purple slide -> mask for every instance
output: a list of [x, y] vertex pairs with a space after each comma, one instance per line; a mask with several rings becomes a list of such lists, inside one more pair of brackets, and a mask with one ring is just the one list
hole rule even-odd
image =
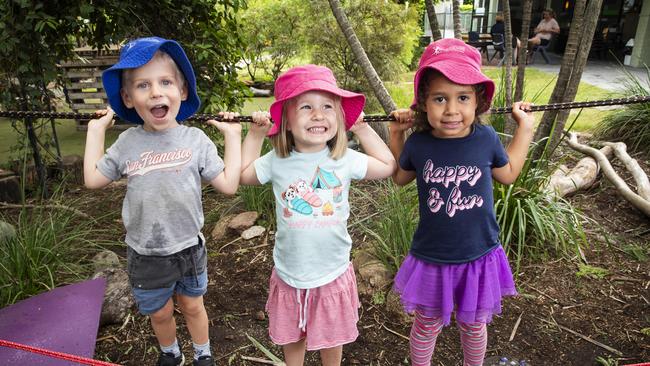
[[[104, 278], [99, 278], [71, 285], [60, 287], [24, 300], [4, 308], [0, 310], [0, 339], [57, 352], [61, 352], [83, 357], [92, 358], [94, 354], [95, 345], [106, 282]], [[21, 350], [0, 346], [0, 360], [2, 365], [33, 365], [66, 366], [78, 365], [78, 363], [53, 358]]]

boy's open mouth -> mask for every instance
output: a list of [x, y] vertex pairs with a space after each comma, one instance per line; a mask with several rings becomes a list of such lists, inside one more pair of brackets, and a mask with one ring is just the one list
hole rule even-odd
[[152, 115], [157, 118], [161, 118], [165, 117], [168, 111], [168, 106], [162, 105], [158, 106], [156, 106], [150, 109]]

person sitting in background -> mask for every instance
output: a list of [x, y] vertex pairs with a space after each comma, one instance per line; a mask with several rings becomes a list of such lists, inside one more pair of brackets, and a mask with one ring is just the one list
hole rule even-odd
[[548, 44], [553, 36], [560, 33], [560, 28], [558, 23], [555, 19], [555, 14], [552, 9], [546, 8], [543, 13], [543, 18], [535, 29], [535, 35], [528, 40], [530, 51], [535, 46], [540, 45], [544, 46]]
[[[505, 42], [505, 27], [503, 14], [499, 12], [496, 15], [495, 20], [495, 24], [491, 28], [490, 33], [492, 35], [494, 41], [494, 34], [500, 34], [502, 35], [501, 39]], [[515, 60], [516, 60], [519, 48], [521, 44], [519, 39], [513, 34], [512, 37], [512, 46], [515, 50], [514, 55]]]

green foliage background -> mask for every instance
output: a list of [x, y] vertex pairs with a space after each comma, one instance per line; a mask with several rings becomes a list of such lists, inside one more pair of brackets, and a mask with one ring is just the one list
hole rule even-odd
[[[53, 83], [61, 84], [61, 71], [56, 67], [59, 62], [74, 59], [74, 47], [87, 45], [102, 48], [112, 45], [119, 45], [133, 38], [154, 35], [177, 40], [184, 48], [194, 67], [197, 78], [198, 89], [204, 111], [231, 110], [242, 106], [247, 90], [237, 78], [235, 64], [241, 59], [243, 42], [239, 35], [240, 26], [236, 14], [247, 5], [244, 0], [195, 0], [183, 1], [171, 0], [142, 2], [114, 0], [94, 2], [33, 0], [8, 0], [0, 3], [0, 103], [5, 109], [22, 110], [52, 110], [54, 106], [54, 97], [51, 90]], [[49, 146], [51, 139], [48, 121], [35, 121], [36, 132], [43, 155], [56, 159]], [[26, 126], [13, 120], [15, 130], [24, 137]], [[18, 138], [19, 144], [15, 150], [23, 150], [27, 147], [24, 138]]]

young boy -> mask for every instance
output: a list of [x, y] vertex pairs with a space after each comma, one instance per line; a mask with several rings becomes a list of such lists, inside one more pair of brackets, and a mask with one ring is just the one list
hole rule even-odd
[[[184, 126], [177, 123], [193, 115], [200, 106], [192, 66], [178, 42], [155, 37], [132, 40], [122, 48], [119, 61], [103, 73], [103, 83], [112, 109], [97, 112], [102, 117], [89, 121], [84, 160], [84, 180], [87, 188], [101, 188], [123, 176], [127, 177], [127, 191], [123, 204], [122, 214], [126, 232], [128, 271], [134, 297], [141, 313], [150, 316], [152, 327], [161, 347], [161, 352], [157, 365], [181, 365], [185, 362], [176, 335], [173, 294], [184, 317], [194, 345], [194, 366], [215, 365], [210, 350], [207, 315], [203, 301], [207, 286], [207, 259], [203, 236], [200, 231], [204, 222], [201, 199], [201, 180], [209, 181], [220, 193], [233, 194], [237, 191], [241, 165], [241, 126], [236, 123], [208, 121], [223, 133], [225, 140], [224, 161], [219, 157], [214, 143], [198, 128]], [[141, 125], [124, 131], [107, 152], [103, 154], [105, 132], [113, 123], [113, 110], [120, 118]], [[232, 118], [234, 114], [228, 113], [223, 117]]]

